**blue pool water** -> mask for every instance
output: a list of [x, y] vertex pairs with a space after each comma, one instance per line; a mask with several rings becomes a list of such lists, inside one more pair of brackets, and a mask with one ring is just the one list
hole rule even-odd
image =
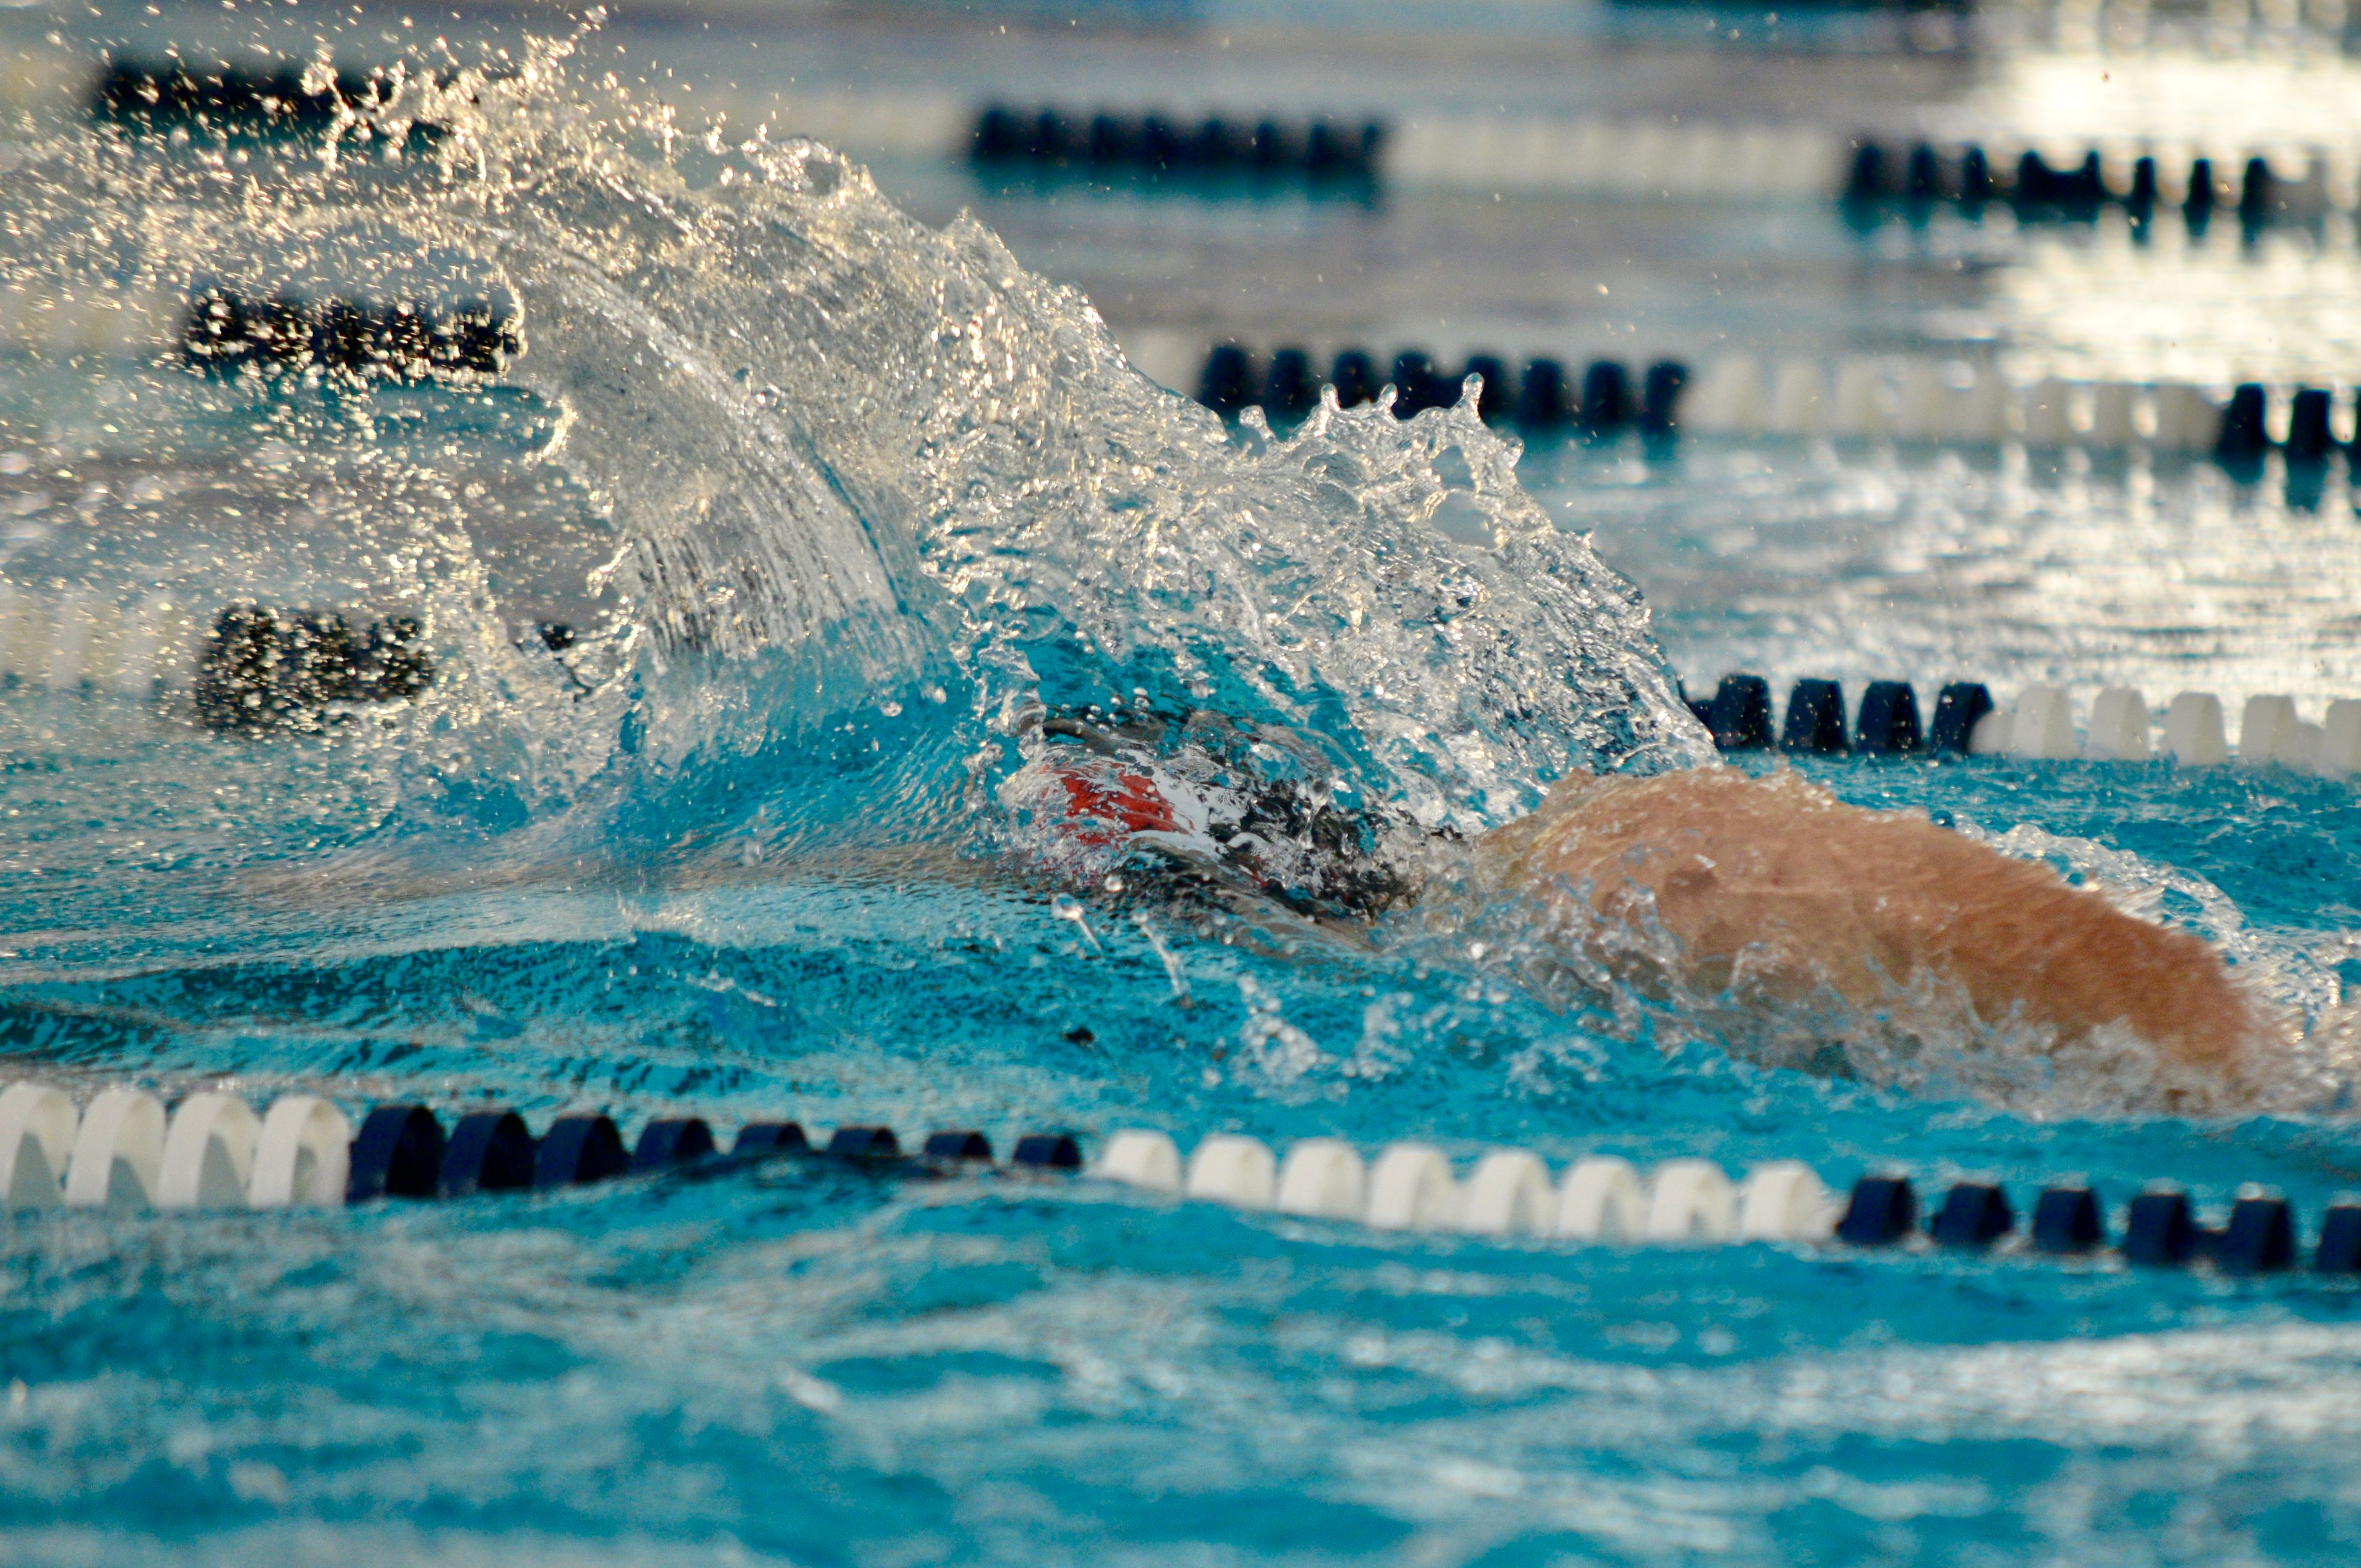
[[[1134, 378], [1082, 301], [1023, 269], [1082, 276], [969, 225], [927, 228], [824, 153], [686, 139], [583, 65], [521, 52], [524, 71], [421, 104], [475, 138], [448, 167], [94, 143], [79, 125], [16, 143], [0, 272], [35, 300], [235, 288], [504, 302], [529, 345], [500, 385], [405, 388], [205, 378], [170, 355], [17, 348], [0, 367], [0, 491], [13, 606], [313, 604], [422, 616], [440, 669], [425, 698], [311, 730], [238, 737], [198, 727], [189, 696], [11, 685], [0, 701], [0, 1079], [470, 1105], [714, 1119], [1071, 1132], [1429, 1139], [1450, 1152], [1806, 1160], [1839, 1186], [1873, 1166], [2036, 1185], [2079, 1173], [2115, 1198], [2169, 1176], [2214, 1216], [2245, 1181], [2276, 1186], [2309, 1218], [2361, 1178], [2354, 1123], [2361, 832], [2353, 784], [2271, 772], [1982, 760], [1786, 762], [1855, 805], [1927, 811], [2221, 944], [2290, 1036], [2256, 1106], [2170, 1115], [2136, 1053], [2038, 1055], [1910, 1009], [1777, 1017], [1550, 982], [1510, 909], [1454, 900], [1340, 930], [1248, 897], [1211, 904], [1073, 883], [996, 791], [1024, 755], [1030, 704], [1191, 703], [1273, 725], [1263, 763], [1470, 829], [1516, 817], [1571, 762], [1695, 755], [1669, 682], [1725, 672], [2030, 683], [2361, 696], [2349, 497], [2306, 508], [2213, 469], [1771, 442], [1510, 449], [1463, 412], [1341, 418], [1282, 444], [1232, 428]], [[0, 1215], [0, 1558], [27, 1562], [1881, 1563], [2337, 1563], [2361, 1540], [2361, 1310], [2349, 1281], [1766, 1245], [1634, 1250], [1413, 1234], [1167, 1201], [1099, 1180], [893, 1179], [785, 1161], [523, 1196], [320, 1212]], [[1739, 225], [1766, 257], [1807, 226], [1806, 284], [1832, 312], [1852, 262], [1830, 214]], [[572, 672], [520, 630], [540, 620], [580, 630]], [[1645, 590], [1653, 645], [1607, 567]]]

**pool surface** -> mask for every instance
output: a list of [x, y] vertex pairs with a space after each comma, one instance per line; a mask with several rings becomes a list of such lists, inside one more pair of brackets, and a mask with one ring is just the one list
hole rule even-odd
[[[775, 129], [707, 135], [686, 81], [746, 100], [832, 87], [1277, 102], [1305, 113], [1714, 104], [1836, 128], [1925, 115], [2070, 136], [2193, 136], [2169, 87], [2218, 68], [2224, 137], [2273, 138], [2290, 80], [2356, 131], [2341, 22], [2267, 17], [2211, 53], [2199, 19], [2165, 12], [2120, 57], [2164, 83], [2133, 109], [2072, 99], [2057, 62], [2097, 60], [2043, 13], [1990, 10], [1942, 37], [1858, 15], [1697, 47], [1669, 11], [1476, 7], [1291, 17], [1236, 6], [980, 24], [927, 7], [539, 23], [362, 14], [0, 12], [15, 63], [0, 209], [0, 1080], [242, 1095], [566, 1113], [842, 1126], [1071, 1132], [1092, 1154], [1118, 1130], [1436, 1144], [1465, 1168], [1487, 1151], [1811, 1164], [1833, 1187], [1897, 1166], [1920, 1182], [2089, 1180], [2113, 1206], [2169, 1178], [2215, 1223], [2246, 1182], [2285, 1193], [2305, 1227], [2361, 1179], [2361, 808], [2355, 781], [2264, 768], [1964, 757], [1752, 757], [1864, 806], [1922, 811], [2220, 945], [2285, 1038], [2252, 1103], [2180, 1113], [2140, 1049], [2029, 1050], [2025, 1028], [1926, 1006], [1760, 1008], [1568, 977], [1526, 917], [1442, 869], [1425, 905], [1357, 923], [1077, 864], [1007, 794], [1048, 714], [1205, 711], [1259, 725], [1236, 765], [1465, 835], [1521, 817], [1571, 766], [1678, 766], [1710, 754], [1680, 700], [1730, 673], [1993, 686], [2291, 695], [2306, 719], [2361, 690], [2354, 495], [2339, 458], [2315, 493], [2188, 456], [1749, 436], [1517, 440], [1471, 410], [1324, 411], [1298, 432], [1219, 420], [1133, 369], [1221, 340], [1628, 356], [1910, 351], [2059, 374], [2338, 385], [2361, 370], [2352, 221], [2141, 247], [2107, 226], [1848, 225], [1833, 203], [1558, 202], [1396, 190], [1373, 202], [998, 182], [955, 159], [849, 162]], [[2361, 1305], [2353, 1278], [1817, 1244], [1640, 1247], [1401, 1232], [1170, 1199], [1093, 1176], [914, 1175], [782, 1157], [546, 1190], [323, 1211], [0, 1212], [0, 1557], [13, 1563], [2329, 1563], [2361, 1550]], [[77, 87], [110, 49], [203, 47], [434, 66], [344, 139], [96, 126]], [[435, 674], [423, 693], [243, 729], [198, 722], [198, 649], [226, 607], [414, 619]], [[229, 296], [495, 314], [522, 338], [492, 375], [369, 358], [225, 370], [182, 352], [189, 301]], [[2190, 302], [2276, 323], [2222, 342], [2099, 312], [2125, 279], [2167, 273]]]

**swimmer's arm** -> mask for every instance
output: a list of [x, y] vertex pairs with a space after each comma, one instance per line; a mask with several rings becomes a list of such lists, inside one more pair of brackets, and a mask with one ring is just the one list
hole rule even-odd
[[1585, 896], [1599, 914], [1636, 916], [1647, 904], [1675, 939], [1691, 982], [1724, 985], [1741, 957], [1755, 982], [1800, 992], [1824, 982], [1861, 1005], [1875, 1005], [1926, 970], [1958, 984], [1988, 1021], [2016, 1013], [2069, 1040], [2112, 1023], [2125, 1025], [2174, 1062], [2224, 1078], [2237, 1074], [2258, 1021], [2215, 952], [2197, 938], [2133, 918], [2041, 866], [2018, 861], [1922, 819], [1850, 808], [1790, 774], [1758, 780], [1722, 767], [1640, 780], [1574, 780], [1540, 812], [1486, 840], [1508, 876], [1554, 897]]

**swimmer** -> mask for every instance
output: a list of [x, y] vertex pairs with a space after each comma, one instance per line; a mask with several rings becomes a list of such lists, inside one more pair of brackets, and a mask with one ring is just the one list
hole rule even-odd
[[[1776, 1002], [1827, 989], [1868, 1010], [1923, 979], [1950, 983], [1989, 1021], [2014, 1015], [2070, 1044], [2113, 1025], [2147, 1040], [2164, 1063], [2224, 1084], [2240, 1079], [2259, 1021], [2218, 955], [2199, 938], [2132, 917], [2042, 865], [2015, 860], [1923, 817], [1850, 807], [1793, 773], [1758, 778], [1719, 765], [1648, 776], [1570, 775], [1532, 815], [1487, 834], [1473, 846], [1479, 875], [1545, 905], [1587, 906], [1577, 930], [1652, 919], [1675, 940], [1687, 985], [1719, 992], [1743, 969], [1752, 992]], [[1172, 865], [1243, 877], [1310, 915], [1369, 914], [1414, 902], [1419, 877], [1384, 851], [1387, 831], [1405, 827], [1379, 814], [1343, 810], [1223, 765], [1218, 738], [1235, 729], [1218, 719], [1176, 749], [1158, 720], [1112, 729], [1055, 718], [1041, 726], [1049, 750], [1010, 782], [1008, 799], [1055, 824], [1074, 872], [1143, 850]]]
[[1652, 902], [1655, 918], [1678, 942], [1692, 986], [1725, 988], [1743, 955], [1750, 977], [1775, 996], [1827, 984], [1858, 1006], [1872, 1007], [1926, 971], [1960, 987], [1983, 1019], [2016, 1014], [2072, 1042], [2111, 1024], [2129, 1028], [2169, 1063], [2223, 1080], [2236, 1080], [2258, 1021], [2217, 954], [2199, 938], [2125, 915], [2094, 892], [2072, 887], [2048, 867], [2014, 859], [1920, 817], [1851, 807], [1791, 773], [1760, 779], [1719, 765], [1653, 777], [1566, 780], [1538, 812], [1486, 836], [1482, 851], [1498, 860], [1502, 879], [1547, 899], [1584, 899], [1599, 916], [1628, 919]]

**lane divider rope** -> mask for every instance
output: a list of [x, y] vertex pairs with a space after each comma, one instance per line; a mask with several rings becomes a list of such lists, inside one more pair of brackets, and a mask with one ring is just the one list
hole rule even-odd
[[[0, 581], [0, 689], [23, 688], [55, 694], [102, 693], [145, 698], [170, 692], [191, 695], [200, 721], [216, 729], [252, 731], [291, 722], [336, 705], [383, 703], [416, 696], [432, 684], [435, 672], [417, 619], [395, 613], [356, 623], [335, 611], [273, 610], [242, 603], [221, 609], [202, 637], [187, 604], [159, 595], [127, 605], [94, 593], [71, 593], [49, 601]], [[570, 628], [535, 627], [543, 646], [559, 657], [571, 641]]]
[[[448, 1129], [427, 1106], [403, 1102], [373, 1107], [357, 1128], [331, 1101], [302, 1093], [282, 1096], [260, 1118], [236, 1095], [199, 1091], [173, 1107], [137, 1088], [104, 1088], [82, 1109], [55, 1086], [19, 1080], [0, 1089], [0, 1208], [219, 1211], [285, 1209], [577, 1186], [710, 1163], [800, 1156], [882, 1175], [1084, 1175], [1079, 1143], [1064, 1133], [1023, 1134], [1002, 1164], [975, 1130], [936, 1131], [913, 1153], [886, 1126], [842, 1125], [817, 1147], [797, 1122], [750, 1121], [724, 1155], [702, 1117], [654, 1117], [628, 1148], [610, 1117], [594, 1112], [560, 1114], [536, 1140], [512, 1110], [478, 1106]], [[1557, 1177], [1532, 1152], [1499, 1148], [1480, 1156], [1463, 1179], [1441, 1148], [1413, 1140], [1389, 1144], [1371, 1161], [1340, 1138], [1304, 1138], [1279, 1157], [1262, 1140], [1238, 1134], [1208, 1135], [1186, 1158], [1164, 1132], [1127, 1129], [1112, 1136], [1086, 1174], [1162, 1195], [1392, 1230], [1631, 1245], [1691, 1246], [1754, 1242], [1884, 1249], [1905, 1244], [1979, 1251], [2012, 1245], [2042, 1254], [2092, 1255], [2110, 1246], [2106, 1208], [2087, 1183], [2057, 1183], [2039, 1194], [2022, 1236], [2005, 1190], [1991, 1181], [1958, 1180], [1922, 1226], [1916, 1191], [1906, 1174], [1870, 1171], [1841, 1201], [1804, 1161], [1762, 1162], [1736, 1181], [1708, 1159], [1672, 1158], [1647, 1171], [1611, 1155], [1580, 1157]], [[2223, 1224], [2208, 1228], [2184, 1189], [2155, 1183], [2129, 1201], [2114, 1250], [2130, 1263], [2166, 1267], [2204, 1262], [2228, 1273], [2270, 1273], [2296, 1267], [2304, 1250], [2297, 1213], [2286, 1199], [2257, 1187], [2240, 1188]], [[2361, 1201], [2339, 1198], [2327, 1208], [2311, 1251], [2318, 1273], [2361, 1274]]]
[[386, 1199], [441, 1199], [487, 1192], [577, 1186], [718, 1159], [805, 1154], [879, 1173], [996, 1168], [1017, 1174], [1076, 1172], [1082, 1167], [1079, 1145], [1063, 1133], [1025, 1133], [998, 1165], [989, 1140], [974, 1130], [939, 1131], [907, 1152], [889, 1127], [840, 1126], [817, 1146], [798, 1123], [748, 1122], [724, 1155], [705, 1119], [690, 1116], [653, 1118], [628, 1146], [611, 1117], [588, 1112], [562, 1113], [536, 1138], [518, 1113], [502, 1107], [471, 1107], [448, 1129], [429, 1107], [410, 1102], [376, 1106], [356, 1125], [333, 1102], [310, 1094], [283, 1095], [259, 1118], [240, 1097], [213, 1091], [192, 1094], [171, 1108], [149, 1091], [120, 1087], [102, 1089], [82, 1107], [52, 1085], [20, 1080], [0, 1088], [0, 1208], [222, 1210], [332, 1207]]
[[1477, 411], [1488, 421], [1539, 433], [1569, 428], [1598, 435], [1636, 427], [1644, 433], [1927, 442], [1973, 445], [2015, 442], [2030, 449], [2209, 455], [2240, 473], [2276, 450], [2291, 465], [2323, 465], [2361, 435], [2361, 403], [2334, 389], [2245, 382], [2224, 389], [2181, 382], [2073, 381], [2052, 376], [2018, 385], [1990, 364], [1929, 356], [1851, 356], [1833, 363], [1799, 356], [1769, 363], [1742, 353], [1721, 354], [1696, 371], [1678, 359], [1657, 359], [1639, 372], [1613, 358], [1591, 361], [1576, 378], [1565, 361], [1544, 356], [1516, 365], [1489, 352], [1474, 354], [1455, 371], [1442, 368], [1423, 349], [1404, 349], [1385, 362], [1366, 349], [1346, 345], [1323, 360], [1302, 346], [1282, 346], [1266, 354], [1225, 342], [1205, 351], [1192, 389], [1195, 400], [1230, 418], [1254, 406], [1274, 420], [1300, 419], [1318, 405], [1323, 386], [1333, 387], [1343, 408], [1373, 402], [1386, 385], [1395, 389], [1394, 411], [1402, 417], [1458, 401], [1467, 375], [1483, 376]]
[[[1869, 682], [1851, 722], [1840, 683], [1811, 677], [1794, 682], [1782, 716], [1764, 676], [1739, 672], [1722, 677], [1713, 696], [1688, 701], [1724, 752], [1774, 750], [1826, 755], [1928, 752], [2040, 760], [2171, 761], [2183, 767], [2276, 765], [2334, 779], [2361, 773], [2361, 699], [2332, 699], [2315, 723], [2285, 694], [2252, 695], [2239, 711], [2238, 747], [2230, 749], [2222, 698], [2203, 691], [2179, 692], [2158, 715], [2136, 688], [2111, 687], [2098, 691], [2081, 727], [2066, 687], [2030, 685], [2004, 710], [1982, 682], [1945, 685], [1928, 711], [1906, 681]], [[245, 732], [298, 719], [332, 705], [400, 700], [423, 690], [434, 674], [415, 622], [397, 615], [353, 624], [335, 612], [269, 611], [252, 606], [229, 606], [202, 640], [185, 606], [159, 597], [126, 607], [93, 595], [69, 595], [51, 604], [0, 582], [0, 685], [56, 693], [104, 692], [137, 696], [192, 692], [209, 727]], [[562, 661], [572, 640], [571, 629], [553, 624], [519, 631], [519, 647], [538, 646]]]
[[[2023, 1228], [2004, 1188], [1971, 1179], [1954, 1182], [1924, 1218], [1911, 1178], [1886, 1170], [1865, 1173], [1839, 1201], [1806, 1164], [1787, 1159], [1757, 1165], [1737, 1182], [1712, 1161], [1674, 1158], [1646, 1173], [1619, 1157], [1594, 1156], [1576, 1160], [1554, 1181], [1540, 1158], [1521, 1149], [1488, 1152], [1460, 1179], [1439, 1149], [1415, 1141], [1389, 1144], [1367, 1164], [1350, 1146], [1328, 1137], [1299, 1141], [1280, 1158], [1257, 1139], [1232, 1133], [1207, 1135], [1185, 1159], [1168, 1134], [1136, 1129], [1113, 1135], [1090, 1172], [1148, 1191], [1246, 1210], [1366, 1223], [1373, 1228], [1634, 1245], [1696, 1245], [1759, 1242], [1879, 1249], [1905, 1245], [1974, 1252], [2007, 1249], [2069, 1256], [2113, 1252], [2133, 1265], [2176, 1267], [2202, 1262], [2229, 1274], [2268, 1274], [2298, 1267], [2306, 1250], [2294, 1207], [2284, 1198], [2257, 1186], [2240, 1188], [2221, 1224], [2207, 1227], [2186, 1190], [2159, 1182], [2133, 1196], [2112, 1231], [2105, 1204], [2089, 1184], [2069, 1180], [2043, 1190]], [[2326, 1275], [2361, 1275], [2361, 1200], [2339, 1198], [2325, 1210], [2310, 1250], [2312, 1269]]]
[[[1962, 143], [1840, 133], [1812, 125], [1592, 116], [1422, 114], [1403, 118], [1259, 111], [1179, 114], [1108, 105], [973, 104], [940, 92], [838, 91], [777, 96], [712, 83], [699, 101], [739, 125], [770, 123], [860, 151], [969, 159], [983, 166], [1216, 180], [1239, 174], [1364, 181], [1489, 192], [1669, 201], [1820, 200], [2010, 203], [2025, 215], [2076, 216], [2112, 202], [2138, 212], [2162, 200], [2199, 208], [2234, 204], [2249, 222], [2352, 210], [2357, 203], [2351, 148], [2315, 143], [2287, 162], [2284, 149], [2200, 147], [2153, 139], [2089, 148], [2053, 164], [2047, 149], [1995, 137]], [[323, 71], [307, 61], [208, 65], [115, 56], [94, 77], [86, 97], [94, 119], [152, 135], [192, 126], [224, 135], [319, 135], [381, 102], [392, 85], [385, 70]], [[431, 146], [441, 127], [412, 126], [411, 138]]]
[[2316, 723], [2302, 718], [2293, 698], [2284, 694], [2251, 695], [2242, 706], [2235, 755], [2227, 743], [2224, 701], [2212, 692], [2177, 693], [2158, 718], [2142, 691], [2113, 686], [2097, 693], [2078, 732], [2071, 696], [2063, 685], [2028, 685], [2006, 709], [1998, 707], [1983, 683], [1956, 682], [1941, 686], [1928, 724], [1923, 726], [1914, 687], [1904, 681], [1872, 681], [1861, 693], [1856, 722], [1848, 726], [1844, 688], [1834, 680], [1808, 677], [1793, 683], [1781, 723], [1774, 726], [1771, 683], [1761, 675], [1741, 673], [1722, 676], [1712, 697], [1689, 699], [1689, 706], [1725, 753], [1779, 750], [1789, 753], [1894, 755], [1918, 753], [2132, 762], [2168, 760], [2181, 768], [2213, 767], [2235, 761], [2247, 768], [2278, 767], [2331, 779], [2361, 775], [2361, 698], [2333, 699]]
[[2117, 205], [2140, 221], [2162, 206], [2178, 206], [2200, 225], [2218, 207], [2231, 210], [2248, 225], [2313, 218], [2356, 207], [2354, 149], [2316, 146], [2303, 149], [2301, 162], [2257, 149], [2226, 155], [2223, 149], [2151, 143], [2085, 150], [2053, 164], [2041, 148], [1971, 143], [1888, 142], [1868, 136], [1856, 137], [1844, 182], [1843, 199], [1850, 205], [1948, 204], [1971, 212], [1990, 203], [2008, 203], [2022, 217], [2090, 220], [2103, 207]]

